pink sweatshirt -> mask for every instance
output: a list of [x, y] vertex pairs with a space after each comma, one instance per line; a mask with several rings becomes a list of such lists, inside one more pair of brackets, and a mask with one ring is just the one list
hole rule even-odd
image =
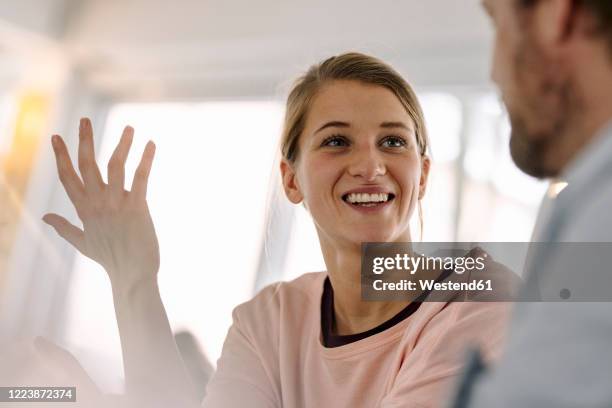
[[203, 406], [207, 408], [270, 407], [442, 407], [461, 367], [468, 346], [478, 344], [487, 360], [495, 359], [501, 347], [508, 314], [508, 303], [443, 302], [426, 302], [412, 315], [389, 329], [369, 337], [340, 347], [326, 348], [321, 344], [321, 298], [326, 272], [305, 274], [293, 281], [274, 284], [265, 288], [253, 299], [237, 307], [233, 314], [233, 324], [229, 330], [215, 374], [208, 385]]

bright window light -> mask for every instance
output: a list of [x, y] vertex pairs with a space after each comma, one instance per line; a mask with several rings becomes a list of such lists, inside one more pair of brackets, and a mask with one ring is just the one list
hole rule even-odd
[[12, 127], [13, 123], [12, 118], [14, 115], [14, 101], [10, 94], [0, 94], [0, 160], [6, 155], [12, 141], [13, 131]]
[[462, 166], [465, 176], [461, 197], [461, 217], [458, 228], [458, 239], [465, 241], [529, 241], [539, 205], [547, 187], [545, 182], [537, 180], [522, 173], [513, 162], [509, 151], [510, 125], [500, 100], [492, 93], [482, 95], [475, 99], [468, 112], [470, 116], [465, 158]]
[[[452, 241], [454, 236], [454, 211], [457, 183], [456, 163], [459, 157], [461, 142], [460, 138], [463, 124], [462, 109], [460, 100], [451, 94], [439, 92], [429, 92], [418, 95], [425, 116], [431, 149], [431, 164], [426, 195], [422, 200], [423, 220], [423, 241]], [[414, 241], [421, 241], [420, 227], [416, 210], [411, 223], [411, 234]]]
[[299, 205], [294, 213], [293, 226], [291, 236], [290, 248], [287, 256], [284, 276], [284, 280], [291, 280], [305, 273], [312, 272], [325, 271], [326, 267], [323, 258], [315, 226], [311, 216], [303, 206]]
[[458, 158], [460, 147], [460, 135], [462, 123], [462, 114], [460, 101], [452, 95], [443, 93], [426, 93], [419, 96], [419, 99], [422, 106], [426, 121], [427, 129], [431, 146], [431, 151], [434, 161], [439, 164], [452, 161]]

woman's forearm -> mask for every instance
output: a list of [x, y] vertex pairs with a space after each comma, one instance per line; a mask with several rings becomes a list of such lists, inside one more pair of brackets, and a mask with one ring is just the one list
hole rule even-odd
[[[122, 346], [127, 394], [132, 401], [137, 400], [148, 407], [152, 406], [195, 407], [200, 405], [195, 390], [186, 370], [176, 345], [160, 295], [156, 279], [152, 279], [131, 285], [113, 285], [113, 298]], [[113, 276], [129, 276], [129, 274], [119, 273]]]

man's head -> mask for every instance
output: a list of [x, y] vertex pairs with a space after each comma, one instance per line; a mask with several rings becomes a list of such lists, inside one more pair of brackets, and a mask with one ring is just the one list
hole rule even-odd
[[607, 86], [611, 82], [596, 84], [602, 76], [612, 82], [612, 0], [483, 0], [483, 5], [491, 16], [496, 29], [495, 47], [492, 77], [499, 87], [508, 110], [512, 126], [510, 146], [512, 156], [517, 166], [527, 173], [540, 178], [557, 176], [565, 166], [585, 144], [605, 119], [606, 114], [599, 112], [601, 108], [594, 105], [602, 86]]

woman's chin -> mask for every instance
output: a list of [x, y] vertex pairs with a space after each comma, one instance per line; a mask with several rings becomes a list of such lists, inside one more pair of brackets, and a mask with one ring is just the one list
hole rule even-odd
[[356, 243], [360, 244], [364, 242], [390, 242], [397, 241], [397, 236], [393, 233], [378, 229], [379, 230], [365, 231], [354, 231], [354, 233], [350, 235], [351, 239]]

